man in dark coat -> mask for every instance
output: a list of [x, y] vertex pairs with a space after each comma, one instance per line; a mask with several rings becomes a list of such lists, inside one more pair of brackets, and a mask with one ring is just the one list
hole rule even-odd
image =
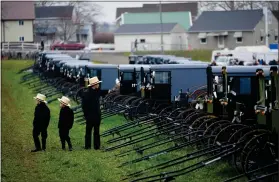
[[100, 101], [99, 103], [100, 96], [99, 83], [102, 81], [99, 81], [97, 77], [89, 78], [89, 82], [88, 87], [89, 87], [88, 92], [86, 92], [82, 99], [82, 107], [85, 119], [86, 119], [86, 124], [85, 145], [85, 149], [90, 149], [91, 147], [92, 130], [94, 126], [94, 149], [98, 150], [99, 148], [100, 150], [100, 134], [99, 130], [100, 128], [101, 118]]
[[[35, 145], [35, 149], [30, 152], [37, 152], [42, 150], [45, 151], [46, 149], [46, 140], [48, 135], [47, 134], [47, 130], [50, 120], [50, 111], [46, 104], [46, 96], [42, 94], [37, 94], [37, 96], [33, 98], [37, 100], [37, 105], [35, 109], [33, 124], [33, 137]], [[41, 134], [42, 144], [42, 148], [41, 146], [39, 138], [40, 133]]]
[[44, 42], [42, 38], [41, 41], [41, 51], [44, 51]]
[[72, 151], [72, 144], [69, 136], [69, 132], [73, 125], [74, 119], [74, 114], [71, 108], [70, 107], [70, 99], [64, 96], [60, 99], [58, 99], [60, 103], [61, 110], [60, 110], [58, 126], [59, 130], [59, 134], [62, 146], [62, 149], [65, 150], [65, 145], [66, 141], [68, 143], [69, 151]]
[[138, 46], [137, 38], [134, 43], [135, 51], [137, 51], [137, 44]]

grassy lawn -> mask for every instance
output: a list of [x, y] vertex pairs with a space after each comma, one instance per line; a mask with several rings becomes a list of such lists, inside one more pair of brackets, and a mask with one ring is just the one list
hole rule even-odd
[[[17, 74], [19, 70], [32, 64], [32, 61], [14, 61], [10, 60], [2, 62], [2, 175], [3, 181], [47, 181], [56, 182], [65, 181], [70, 182], [85, 181], [103, 182], [101, 181], [117, 182], [127, 174], [138, 171], [159, 163], [184, 155], [194, 149], [192, 148], [186, 148], [139, 163], [125, 166], [120, 168], [118, 166], [124, 162], [141, 157], [139, 154], [134, 154], [120, 158], [115, 158], [114, 155], [132, 148], [131, 146], [123, 148], [117, 151], [107, 152], [91, 150], [83, 150], [85, 130], [85, 125], [75, 123], [71, 131], [70, 136], [72, 140], [74, 151], [62, 151], [59, 139], [57, 126], [59, 111], [59, 103], [57, 100], [49, 104], [51, 112], [51, 121], [48, 129], [47, 152], [29, 153], [34, 147], [32, 136], [32, 124], [35, 105], [33, 98], [36, 94], [25, 84], [19, 84], [21, 76], [29, 73]], [[212, 182], [221, 181], [231, 176], [236, 175], [234, 169], [230, 169], [229, 164], [222, 162], [218, 162], [210, 166], [177, 178], [176, 181], [183, 182], [187, 181], [196, 182]], [[102, 121], [101, 132], [125, 122], [121, 116], [115, 116]], [[170, 171], [183, 168], [201, 160], [197, 159], [163, 170], [164, 171]], [[144, 152], [144, 155], [159, 151], [167, 148], [173, 146], [173, 142]], [[101, 138], [102, 143], [102, 147], [106, 147], [113, 146], [105, 143], [112, 136]], [[157, 141], [160, 137], [137, 144], [137, 146], [146, 144], [152, 141]], [[147, 174], [158, 174], [158, 170]]]
[[[165, 51], [165, 55], [174, 55], [180, 57], [189, 57], [193, 59], [194, 60], [198, 60], [203, 61], [210, 62], [211, 58], [212, 50], [186, 50], [184, 51]], [[138, 55], [157, 54], [161, 54], [160, 51], [139, 51], [134, 54]], [[130, 54], [130, 52], [128, 52], [123, 54], [126, 56], [129, 56]]]
[[108, 64], [106, 63], [101, 61], [95, 60], [91, 61], [95, 64]]

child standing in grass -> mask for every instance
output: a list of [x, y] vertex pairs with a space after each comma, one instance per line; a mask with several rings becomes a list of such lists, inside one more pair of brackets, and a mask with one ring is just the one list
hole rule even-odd
[[62, 149], [65, 150], [65, 145], [66, 141], [68, 143], [69, 151], [72, 151], [72, 146], [71, 141], [69, 136], [69, 132], [73, 125], [74, 119], [74, 114], [71, 108], [70, 107], [70, 99], [64, 96], [60, 99], [58, 99], [60, 103], [61, 110], [60, 110], [58, 126], [59, 130], [59, 134], [62, 146]]
[[[48, 134], [47, 135], [47, 130], [50, 120], [50, 111], [47, 105], [46, 106], [47, 101], [46, 100], [46, 96], [42, 94], [38, 93], [36, 97], [33, 98], [36, 99], [37, 105], [35, 109], [33, 124], [33, 137], [35, 145], [35, 149], [30, 152], [37, 152], [42, 150], [45, 151], [46, 149], [46, 141]], [[41, 135], [42, 143], [42, 148], [41, 146], [39, 138], [40, 134]]]

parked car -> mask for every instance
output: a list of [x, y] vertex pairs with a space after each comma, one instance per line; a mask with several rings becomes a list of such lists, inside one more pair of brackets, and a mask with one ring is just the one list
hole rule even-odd
[[56, 43], [55, 43], [50, 46], [50, 49], [53, 50], [81, 50], [85, 48], [85, 45], [81, 43], [75, 42], [62, 42], [64, 41]]

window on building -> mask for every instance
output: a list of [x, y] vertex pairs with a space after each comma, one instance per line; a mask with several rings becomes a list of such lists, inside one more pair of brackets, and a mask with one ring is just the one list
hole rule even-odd
[[274, 40], [277, 41], [278, 39], [278, 35], [275, 35]]
[[237, 43], [242, 43], [242, 37], [237, 37], [236, 40]]
[[263, 36], [261, 36], [260, 39], [261, 42], [263, 42]]
[[19, 41], [24, 41], [24, 37], [22, 36], [23, 37], [19, 37]]
[[145, 39], [140, 39], [140, 43], [145, 43]]
[[86, 34], [82, 34], [81, 37], [81, 39], [86, 41], [88, 36]]
[[24, 21], [23, 20], [19, 20], [19, 25], [24, 25]]
[[207, 43], [207, 39], [205, 38], [201, 38], [200, 41], [201, 44], [206, 44]]

